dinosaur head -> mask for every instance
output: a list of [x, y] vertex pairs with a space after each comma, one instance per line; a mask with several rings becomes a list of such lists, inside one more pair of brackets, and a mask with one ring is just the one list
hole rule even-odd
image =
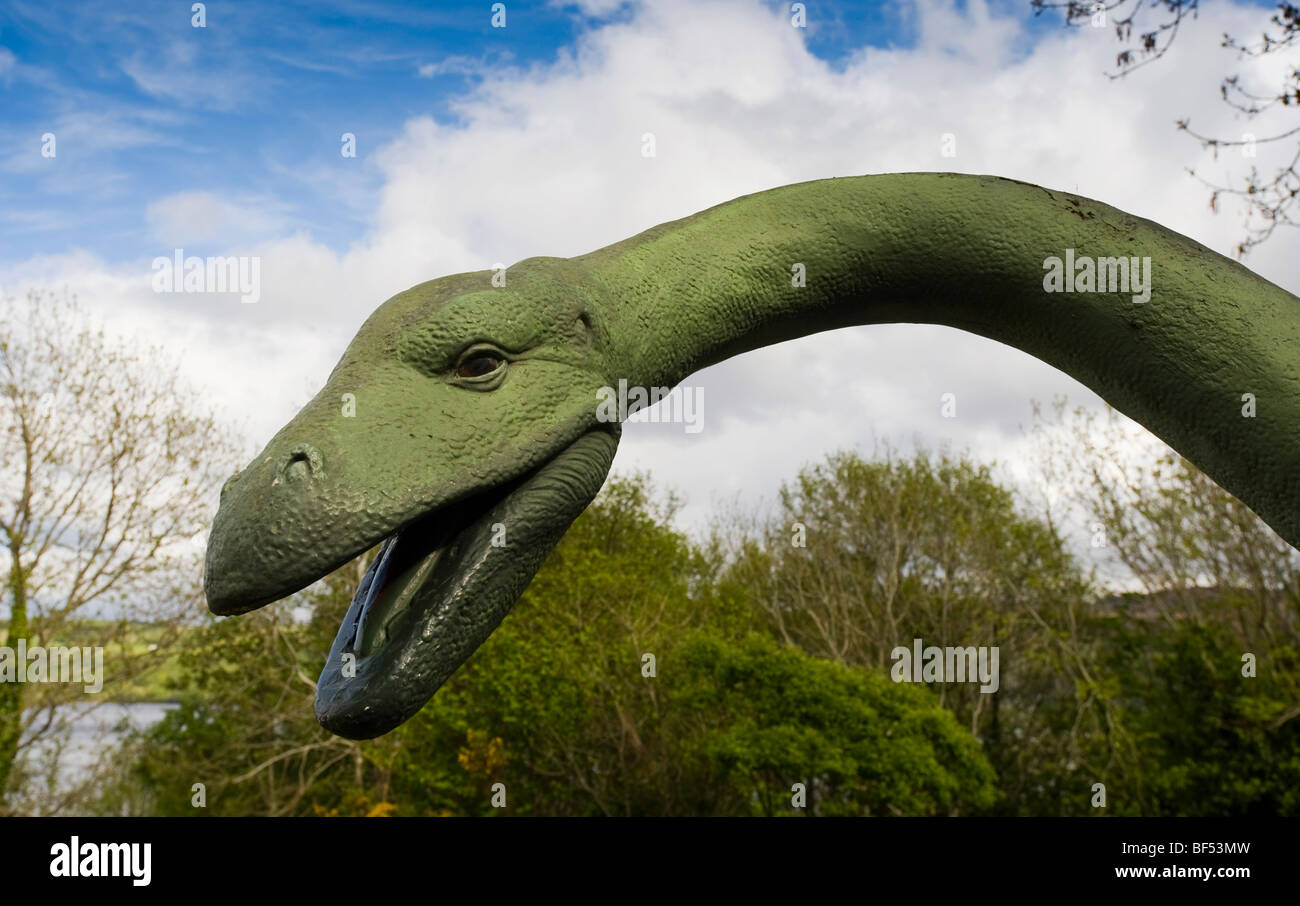
[[617, 446], [619, 425], [597, 421], [596, 390], [610, 381], [595, 313], [560, 259], [529, 259], [510, 268], [507, 287], [492, 286], [490, 273], [462, 274], [421, 284], [388, 300], [363, 325], [320, 392], [245, 469], [226, 482], [208, 543], [204, 591], [214, 614], [240, 614], [292, 594], [377, 545], [379, 550], [356, 592], [317, 686], [316, 717], [332, 732], [357, 739], [383, 734], [412, 716], [500, 622], [559, 538], [602, 486]]

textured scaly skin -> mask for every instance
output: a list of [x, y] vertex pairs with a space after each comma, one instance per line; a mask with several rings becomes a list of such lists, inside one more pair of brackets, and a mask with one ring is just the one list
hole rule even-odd
[[[363, 326], [320, 393], [225, 490], [209, 543], [206, 588], [214, 612], [235, 614], [289, 595], [414, 520], [532, 474], [586, 434], [585, 476], [573, 493], [589, 501], [612, 457], [618, 431], [596, 421], [596, 390], [609, 385], [672, 386], [702, 367], [768, 344], [849, 325], [900, 322], [934, 323], [967, 330], [1024, 350], [1071, 375], [1156, 434], [1254, 510], [1292, 545], [1300, 545], [1300, 300], [1236, 263], [1177, 233], [1095, 201], [1006, 179], [948, 174], [899, 174], [820, 180], [743, 197], [575, 259], [532, 258], [509, 268], [506, 288], [491, 287], [491, 272], [454, 275], [416, 286], [384, 303]], [[1044, 260], [1073, 248], [1078, 256], [1151, 258], [1151, 301], [1134, 304], [1131, 293], [1045, 293]], [[496, 389], [467, 389], [449, 378], [464, 348], [487, 341], [508, 352], [508, 372]], [[515, 599], [532, 576], [531, 567], [488, 571], [494, 597]], [[477, 641], [470, 641], [418, 657], [441, 659], [424, 677], [449, 675]], [[397, 675], [371, 678], [375, 700], [421, 698]], [[582, 508], [571, 501], [554, 509], [560, 530]], [[356, 396], [356, 418], [340, 417], [344, 393]], [[806, 287], [791, 286], [793, 264], [805, 265]], [[1256, 398], [1256, 417], [1241, 416], [1246, 392]], [[870, 363], [845, 362], [844, 369], [870, 368]], [[383, 720], [356, 729], [372, 735]]]

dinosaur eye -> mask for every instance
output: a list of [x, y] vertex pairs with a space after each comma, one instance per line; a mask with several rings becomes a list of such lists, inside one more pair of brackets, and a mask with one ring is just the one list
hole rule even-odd
[[457, 369], [458, 376], [465, 378], [473, 378], [482, 377], [490, 374], [504, 365], [504, 359], [500, 356], [490, 352], [475, 352], [461, 361]]

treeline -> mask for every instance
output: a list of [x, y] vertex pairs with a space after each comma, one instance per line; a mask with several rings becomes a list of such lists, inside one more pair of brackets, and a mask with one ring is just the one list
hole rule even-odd
[[[673, 501], [640, 476], [614, 480], [558, 546], [511, 615], [417, 718], [381, 739], [361, 744], [328, 736], [312, 719], [313, 685], [364, 564], [359, 560], [293, 600], [231, 620], [207, 617], [199, 587], [202, 536], [221, 483], [246, 454], [204, 397], [182, 382], [176, 357], [107, 332], [70, 298], [0, 299], [0, 560], [4, 647], [77, 643], [105, 650], [102, 694], [68, 683], [0, 683], [0, 814], [217, 814], [900, 815], [1297, 814], [1300, 785], [1300, 556], [1241, 504], [1163, 445], [1117, 416], [1039, 410], [1013, 475], [951, 455], [837, 454], [797, 476], [768, 511], [729, 515], [703, 540], [673, 529]], [[73, 725], [90, 710], [167, 686], [183, 705], [65, 785], [57, 767]], [[990, 695], [971, 683], [893, 683], [891, 653], [917, 639], [926, 646], [998, 648], [998, 690]]]
[[[731, 519], [698, 543], [672, 528], [673, 504], [643, 477], [615, 478], [559, 544], [504, 624], [414, 719], [385, 738], [359, 743], [330, 737], [312, 719], [313, 684], [364, 564], [355, 563], [295, 600], [190, 633], [183, 640], [184, 703], [153, 729], [129, 740], [93, 810], [114, 814], [403, 815], [1226, 815], [1300, 814], [1300, 663], [1295, 642], [1300, 599], [1296, 553], [1234, 499], [1169, 451], [1134, 456], [1115, 417], [1108, 421], [1058, 409], [1039, 423], [1045, 488], [1055, 488], [1038, 507], [1019, 499], [984, 466], [946, 454], [836, 456], [799, 474], [770, 512]], [[918, 638], [937, 646], [998, 646], [999, 691], [982, 694], [977, 683], [913, 684], [890, 681], [891, 651]], [[1141, 591], [1117, 597], [1097, 575], [1116, 567]], [[1095, 555], [1073, 553], [1068, 541], [1081, 530]], [[290, 607], [309, 608], [310, 621], [290, 619]]]

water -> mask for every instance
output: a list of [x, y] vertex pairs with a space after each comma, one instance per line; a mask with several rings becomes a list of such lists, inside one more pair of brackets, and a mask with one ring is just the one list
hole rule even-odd
[[50, 754], [59, 741], [63, 742], [56, 778], [56, 790], [71, 789], [88, 777], [97, 762], [106, 751], [118, 745], [126, 733], [132, 730], [143, 730], [157, 723], [176, 704], [167, 702], [115, 703], [109, 702], [89, 710], [78, 708], [70, 717], [67, 731], [56, 739], [43, 739], [36, 747], [35, 758]]

